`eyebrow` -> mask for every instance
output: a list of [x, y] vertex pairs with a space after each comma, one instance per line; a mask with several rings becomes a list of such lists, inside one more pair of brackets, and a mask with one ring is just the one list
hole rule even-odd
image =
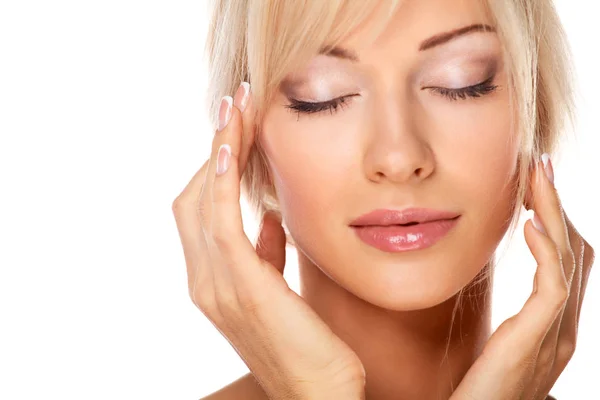
[[460, 36], [470, 33], [475, 32], [495, 32], [495, 28], [491, 26], [484, 24], [473, 24], [471, 25], [456, 29], [451, 31], [436, 35], [422, 42], [419, 47], [419, 51], [423, 51], [431, 48], [445, 43]]
[[[486, 24], [473, 24], [468, 26], [467, 26], [433, 36], [423, 41], [419, 46], [419, 51], [424, 51], [448, 42], [460, 36], [475, 32], [496, 32], [495, 28]], [[348, 60], [352, 62], [358, 62], [361, 60], [355, 51], [337, 46], [333, 47], [325, 46], [319, 52], [319, 54]]]

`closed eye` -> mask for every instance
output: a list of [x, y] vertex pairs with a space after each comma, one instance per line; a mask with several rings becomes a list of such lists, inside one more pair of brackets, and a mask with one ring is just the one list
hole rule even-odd
[[469, 97], [471, 98], [484, 96], [494, 91], [498, 86], [492, 84], [494, 77], [493, 75], [484, 81], [474, 85], [462, 88], [452, 89], [441, 87], [425, 87], [421, 89], [429, 89], [451, 100], [463, 99], [463, 100]]
[[339, 109], [337, 108], [343, 108], [346, 103], [347, 103], [348, 99], [354, 96], [358, 96], [358, 94], [349, 95], [340, 97], [330, 100], [323, 102], [308, 102], [297, 100], [298, 99], [288, 98], [291, 104], [284, 106], [293, 112], [297, 112], [299, 117], [300, 113], [306, 114], [310, 114], [317, 113], [329, 110], [331, 115]]
[[[492, 76], [480, 83], [466, 87], [460, 88], [428, 87], [423, 87], [422, 90], [428, 89], [452, 101], [463, 100], [484, 96], [495, 91], [498, 86], [492, 83], [495, 77], [493, 74]], [[290, 104], [284, 106], [291, 111], [298, 113], [298, 119], [300, 114], [312, 114], [324, 112], [329, 110], [331, 116], [332, 115], [347, 104], [349, 99], [360, 94], [353, 94], [322, 102], [307, 102], [289, 98]]]

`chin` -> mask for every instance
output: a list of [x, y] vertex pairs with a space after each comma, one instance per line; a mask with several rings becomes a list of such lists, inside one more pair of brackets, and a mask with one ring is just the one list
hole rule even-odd
[[429, 247], [419, 250], [394, 253], [383, 252], [357, 240], [349, 242], [343, 252], [339, 248], [343, 261], [336, 266], [345, 266], [343, 271], [330, 271], [330, 275], [341, 285], [356, 296], [376, 306], [390, 310], [407, 311], [431, 308], [447, 301], [468, 285], [483, 269], [493, 255], [502, 235], [497, 238], [483, 235], [469, 228], [467, 221], [461, 221], [446, 237]]

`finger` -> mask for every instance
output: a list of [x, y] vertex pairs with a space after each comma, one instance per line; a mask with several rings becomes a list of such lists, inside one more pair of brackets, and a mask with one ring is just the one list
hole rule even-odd
[[[575, 343], [577, 335], [578, 319], [578, 311], [580, 303], [582, 300], [582, 286], [585, 252], [585, 242], [567, 218], [567, 224], [569, 227], [569, 234], [572, 246], [575, 256], [575, 270], [570, 289], [570, 294], [564, 311], [562, 317], [559, 335], [559, 342], [566, 340], [570, 342]], [[562, 350], [557, 348], [558, 358], [562, 357]]]
[[[539, 357], [540, 361], [535, 386], [540, 386], [543, 393], [549, 391], [572, 357], [575, 349], [578, 322], [577, 311], [581, 302], [581, 287], [582, 279], [584, 244], [583, 240], [567, 217], [558, 199], [554, 205], [554, 209], [560, 209], [561, 219], [562, 224], [557, 224], [566, 231], [566, 235], [560, 231], [560, 238], [554, 240], [561, 249], [563, 268], [569, 295], [565, 305], [552, 325], [541, 347]], [[554, 174], [551, 161], [545, 154], [546, 162], [545, 175], [549, 179], [545, 179], [546, 183], [550, 183], [554, 189], [553, 181]], [[552, 193], [557, 197], [555, 189]], [[560, 240], [564, 240], [561, 246]]]
[[232, 117], [233, 99], [229, 96], [223, 96], [220, 103], [218, 119], [218, 126], [214, 133], [211, 148], [211, 153], [207, 169], [205, 182], [200, 195], [199, 204], [201, 224], [207, 238], [210, 234], [210, 230], [212, 218], [212, 192], [217, 163], [217, 155], [219, 148], [223, 142], [222, 137], [225, 131], [236, 127], [235, 122], [231, 124], [229, 123]]
[[[537, 333], [537, 337], [533, 337], [529, 340], [538, 340], [542, 337], [535, 363], [535, 372], [531, 379], [525, 394], [527, 398], [536, 398], [537, 393], [547, 393], [551, 388], [555, 380], [554, 376], [557, 368], [561, 368], [556, 362], [560, 336], [559, 329], [563, 320], [565, 305], [570, 300], [568, 286], [564, 281], [561, 273], [562, 269], [558, 266], [544, 269], [541, 260], [548, 260], [543, 264], [561, 264], [561, 256], [553, 241], [548, 238], [546, 234], [533, 227], [533, 220], [526, 222], [525, 235], [526, 241], [539, 266], [536, 272], [536, 280], [546, 282], [546, 287], [542, 286], [530, 297], [531, 301], [518, 316], [521, 322], [532, 322], [531, 319], [535, 318], [536, 308], [533, 304], [535, 296], [539, 294], [539, 300], [538, 310], [546, 309], [553, 320], [549, 319], [538, 326], [542, 329]], [[522, 324], [522, 333], [526, 334], [531, 327]], [[544, 272], [548, 272], [555, 277], [548, 276]], [[548, 320], [552, 321], [548, 327]]]
[[[574, 289], [578, 288], [579, 292], [579, 297], [576, 312], [576, 320], [578, 323], [581, 307], [581, 306], [587, 285], [587, 281], [594, 257], [594, 251], [587, 241], [582, 237], [568, 217], [569, 216], [565, 213], [565, 219], [568, 229], [571, 242], [571, 246], [574, 251], [578, 270], [576, 270], [573, 280], [572, 288]], [[568, 304], [565, 312], [572, 312]], [[575, 279], [579, 279], [579, 282], [575, 282]]]
[[560, 255], [553, 241], [546, 235], [534, 227], [532, 219], [525, 222], [525, 240], [538, 265], [536, 272], [537, 291], [533, 292], [521, 310], [515, 317], [515, 324], [519, 332], [512, 336], [517, 342], [514, 348], [528, 348], [541, 345], [560, 312], [564, 307], [567, 297], [567, 289], [565, 285], [560, 266]]
[[252, 93], [250, 90], [250, 85], [246, 82], [242, 82], [234, 98], [234, 104], [242, 113], [242, 123], [243, 127], [242, 142], [239, 159], [239, 171], [245, 171], [250, 151], [255, 139], [255, 114], [254, 105], [252, 99]]
[[[538, 265], [536, 272], [536, 278], [537, 290], [532, 293], [520, 311], [514, 316], [501, 324], [488, 341], [484, 350], [489, 361], [499, 363], [493, 367], [503, 371], [525, 366], [523, 365], [536, 359], [543, 341], [556, 318], [566, 299], [566, 288], [556, 282], [561, 282], [557, 277], [560, 273], [559, 268], [555, 265], [560, 262], [560, 256], [552, 240], [534, 227], [532, 220], [527, 220], [524, 228], [526, 242]], [[519, 350], [512, 352], [506, 353], [507, 348]], [[486, 364], [486, 368], [491, 368], [491, 364]]]
[[[546, 161], [546, 167], [543, 161], [536, 161], [529, 190], [531, 204], [535, 209], [533, 223], [545, 234], [528, 236], [526, 231], [526, 239], [532, 253], [536, 248], [536, 236], [542, 236], [546, 239], [550, 238], [547, 251], [552, 252], [556, 260], [549, 263], [557, 269], [552, 274], [554, 282], [549, 282], [550, 287], [560, 288], [564, 287], [569, 294], [570, 289], [573, 253], [562, 207], [553, 183], [554, 175], [551, 164], [545, 153], [541, 159]], [[532, 379], [530, 390], [535, 390], [546, 385], [549, 377], [555, 367], [561, 324], [564, 314], [565, 304], [560, 304], [560, 309], [550, 325], [544, 327], [548, 329], [542, 339], [537, 357], [535, 375]], [[556, 304], [553, 300], [548, 299], [549, 310], [553, 311]], [[536, 272], [536, 277], [543, 272], [540, 266]], [[561, 293], [561, 291], [550, 290], [545, 293]]]
[[565, 282], [570, 285], [574, 268], [574, 254], [572, 249], [561, 203], [557, 192], [551, 179], [553, 179], [553, 173], [550, 159], [546, 162], [549, 168], [545, 169], [542, 161], [538, 161], [534, 172], [532, 181], [533, 207], [538, 218], [537, 222], [541, 224], [548, 236], [555, 244], [561, 255], [562, 262], [559, 266], [563, 271]]
[[580, 319], [581, 309], [584, 297], [586, 292], [587, 284], [590, 272], [595, 259], [595, 253], [592, 247], [591, 247], [584, 238], [585, 248], [583, 266], [582, 271], [581, 296], [580, 301], [578, 306], [577, 317], [577, 322]]
[[[218, 151], [220, 146], [224, 143], [223, 138], [227, 133], [221, 134], [221, 130], [228, 131], [231, 129], [238, 129], [239, 121], [234, 121], [230, 123], [233, 115], [233, 109], [244, 110], [242, 117], [245, 121], [241, 124], [250, 126], [254, 124], [254, 119], [249, 117], [253, 111], [253, 105], [251, 100], [249, 83], [243, 82], [238, 88], [235, 95], [235, 100], [228, 96], [223, 97], [220, 105], [218, 118], [219, 124], [213, 138], [212, 148], [210, 161], [207, 173], [210, 182], [205, 185], [201, 198], [202, 207], [205, 211], [206, 220], [203, 225], [207, 227], [211, 226], [212, 212], [212, 189], [216, 172]], [[245, 135], [242, 131], [241, 135], [247, 138], [242, 140], [242, 145], [249, 144], [250, 146], [254, 139], [253, 135]], [[240, 153], [245, 152], [247, 160], [250, 149], [241, 148]], [[228, 125], [235, 125], [233, 128]], [[250, 131], [250, 127], [246, 130]]]
[[[197, 270], [208, 264], [204, 260], [206, 253], [206, 245], [200, 222], [198, 215], [198, 205], [200, 194], [205, 180], [209, 162], [208, 159], [195, 174], [183, 190], [172, 203], [172, 208], [183, 249], [187, 272], [188, 284], [188, 288], [191, 295], [193, 292], [194, 282], [198, 279]], [[202, 273], [209, 274], [208, 269]]]
[[[584, 245], [583, 239], [581, 239], [581, 243], [577, 265], [569, 297], [567, 301], [564, 309], [557, 319], [548, 335], [548, 344], [543, 351], [547, 353], [546, 357], [551, 357], [552, 361], [545, 369], [544, 373], [539, 378], [539, 384], [541, 388], [541, 393], [546, 393], [550, 391], [572, 357], [574, 353], [577, 334], [578, 322], [577, 310], [581, 301], [581, 287]], [[561, 326], [555, 335], [556, 326]]]
[[259, 257], [272, 265], [282, 274], [284, 272], [286, 256], [286, 237], [285, 232], [281, 224], [281, 216], [277, 213], [273, 211], [268, 211], [264, 216], [256, 246], [256, 251]]
[[572, 247], [575, 251], [576, 259], [576, 267], [571, 288], [571, 293], [563, 312], [558, 335], [556, 347], [556, 356], [553, 368], [548, 377], [546, 389], [549, 389], [559, 377], [574, 354], [576, 345], [578, 332], [579, 316], [587, 282], [587, 276], [589, 276], [589, 267], [592, 261], [590, 256], [593, 251], [589, 245], [578, 232], [565, 213], [565, 218], [569, 231]]
[[222, 107], [223, 115], [231, 115], [228, 122], [225, 118], [226, 126], [216, 134], [214, 139], [215, 161], [207, 176], [207, 189], [210, 188], [211, 195], [210, 236], [220, 256], [225, 257], [230, 261], [229, 267], [239, 267], [243, 271], [249, 271], [248, 264], [256, 264], [259, 260], [254, 248], [244, 232], [240, 203], [240, 180], [239, 159], [242, 143], [242, 116], [239, 109], [233, 106], [233, 98], [226, 96], [226, 104]]
[[562, 370], [570, 358], [571, 344], [576, 334], [576, 326], [574, 319], [565, 313], [569, 305], [573, 311], [577, 309], [579, 298], [579, 289], [580, 279], [576, 278], [577, 265], [574, 252], [578, 250], [577, 235], [575, 231], [568, 228], [565, 214], [553, 182], [554, 174], [552, 163], [547, 154], [543, 154], [541, 163], [537, 163], [536, 177], [537, 181], [534, 190], [534, 208], [541, 221], [537, 219], [538, 223], [546, 227], [547, 233], [556, 245], [561, 255], [560, 267], [564, 275], [564, 283], [568, 291], [568, 297], [558, 316], [552, 325], [540, 349], [544, 379], [558, 369]]
[[[502, 323], [487, 342], [484, 352], [488, 354], [487, 360], [491, 360], [485, 365], [485, 371], [495, 371], [495, 376], [508, 377], [518, 377], [520, 386], [525, 376], [529, 383], [524, 389], [531, 398], [529, 393], [545, 383], [545, 379], [538, 373], [538, 362], [547, 333], [555, 320], [562, 305], [557, 303], [555, 293], [556, 277], [558, 269], [554, 264], [559, 262], [559, 254], [551, 239], [534, 227], [532, 219], [525, 222], [525, 239], [538, 264], [535, 277], [535, 286], [538, 290], [534, 290], [518, 314]], [[506, 349], [515, 349], [507, 353]]]

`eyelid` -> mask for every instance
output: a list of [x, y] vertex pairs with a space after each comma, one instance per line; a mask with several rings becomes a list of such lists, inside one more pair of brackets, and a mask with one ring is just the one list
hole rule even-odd
[[420, 90], [429, 89], [434, 89], [457, 90], [461, 90], [492, 83], [496, 76], [495, 72], [490, 75], [486, 75], [486, 78], [482, 79], [479, 79], [475, 82], [471, 84], [466, 84], [455, 87], [451, 87], [446, 85], [433, 85], [423, 86]]
[[[422, 85], [443, 87], [457, 89], [464, 87], [469, 86], [468, 81], [472, 82], [474, 77], [478, 81], [473, 84], [480, 83], [484, 76], [487, 78], [496, 74], [498, 70], [499, 61], [495, 58], [484, 57], [486, 58], [476, 57], [470, 58], [466, 60], [463, 58], [450, 60], [439, 65], [423, 68], [427, 75], [418, 79]], [[456, 82], [457, 81], [465, 83], [447, 84], [448, 81]]]
[[347, 95], [337, 96], [337, 97], [322, 101], [310, 101], [298, 99], [291, 97], [287, 99], [293, 104], [298, 104], [319, 105], [325, 105], [330, 104], [359, 95], [357, 94], [349, 94]]
[[306, 103], [315, 104], [330, 103], [340, 99], [343, 98], [358, 95], [355, 93], [351, 93], [347, 94], [334, 97], [329, 98], [325, 100], [301, 99], [300, 96], [296, 97], [297, 96], [286, 96], [288, 100], [288, 101], [296, 103]]

